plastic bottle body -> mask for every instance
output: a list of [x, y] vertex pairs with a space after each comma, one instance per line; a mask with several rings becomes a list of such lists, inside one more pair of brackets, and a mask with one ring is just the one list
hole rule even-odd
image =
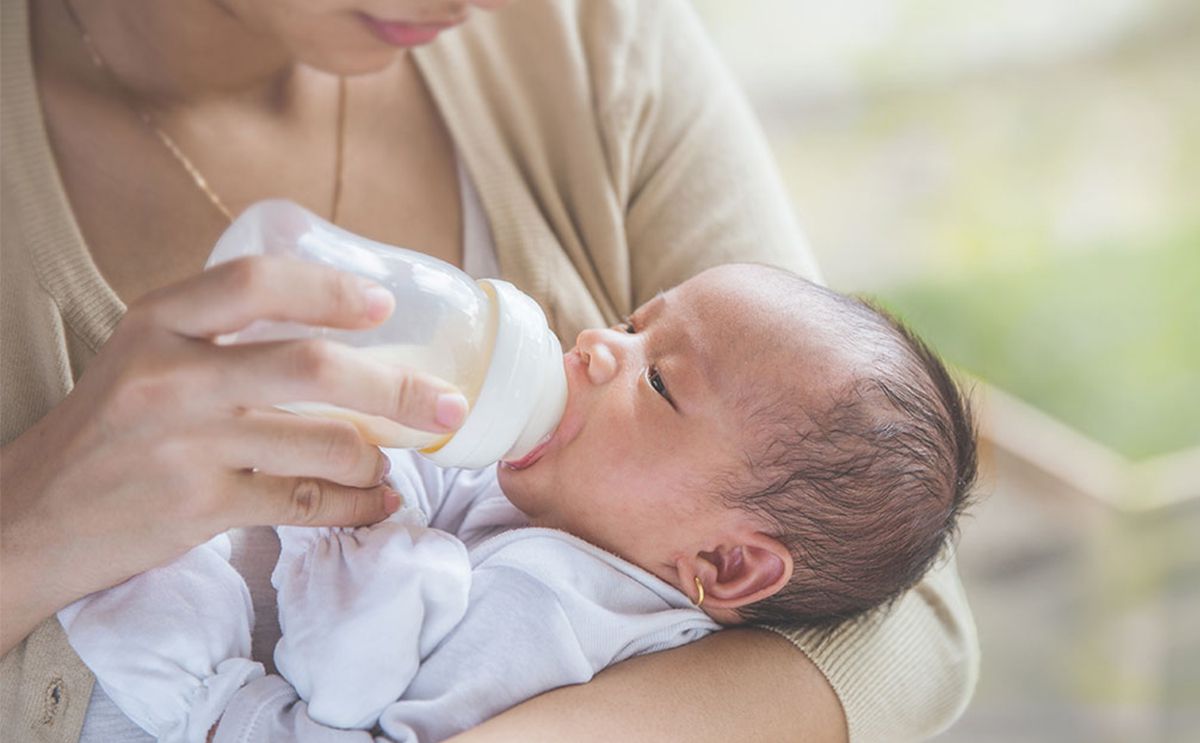
[[[329, 223], [292, 202], [273, 200], [252, 205], [223, 233], [206, 265], [211, 266], [248, 255], [280, 255], [321, 263], [371, 279], [393, 291], [397, 305], [389, 319], [369, 330], [353, 331], [262, 321], [220, 339], [224, 344], [318, 337], [344, 343], [381, 362], [418, 369], [453, 383], [467, 398], [472, 410], [461, 430], [453, 436], [417, 431], [385, 418], [320, 403], [297, 401], [280, 407], [298, 413], [352, 421], [368, 441], [385, 447], [418, 448], [441, 465], [479, 467], [502, 458], [516, 459], [554, 430], [566, 399], [560, 347], [546, 324], [544, 315], [533, 301], [506, 282], [485, 280], [477, 283], [456, 267], [421, 253], [370, 241]], [[530, 377], [536, 378], [541, 388], [531, 387]], [[498, 415], [504, 420], [483, 420]]]

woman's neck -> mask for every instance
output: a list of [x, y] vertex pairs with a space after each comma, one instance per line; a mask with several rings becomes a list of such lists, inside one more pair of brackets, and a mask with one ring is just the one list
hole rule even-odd
[[[251, 28], [216, 0], [87, 0], [40, 0], [37, 4], [45, 38], [61, 53], [56, 55], [62, 63], [74, 68], [80, 79], [90, 79], [101, 85], [118, 83], [131, 96], [157, 108], [185, 106], [215, 97], [246, 96], [279, 105], [296, 65], [279, 42]], [[97, 69], [81, 36], [86, 33], [108, 72]], [[79, 29], [69, 10], [73, 8]]]

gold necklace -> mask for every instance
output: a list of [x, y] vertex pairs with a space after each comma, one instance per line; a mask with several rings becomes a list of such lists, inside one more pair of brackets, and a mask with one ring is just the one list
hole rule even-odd
[[[137, 104], [134, 94], [125, 86], [106, 62], [80, 19], [71, 0], [62, 0], [65, 8], [81, 38], [94, 65], [108, 76], [145, 127], [159, 140], [173, 157], [183, 168], [212, 205], [231, 223], [234, 218], [233, 213], [210, 185], [204, 176], [168, 133], [159, 126], [148, 109]], [[334, 180], [330, 211], [330, 222], [337, 223], [342, 187], [345, 118], [346, 114], [346, 82], [344, 76], [339, 76], [336, 126]]]

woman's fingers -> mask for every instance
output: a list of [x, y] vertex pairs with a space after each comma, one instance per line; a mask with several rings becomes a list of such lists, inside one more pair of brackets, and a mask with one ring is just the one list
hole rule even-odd
[[236, 515], [237, 525], [361, 526], [378, 522], [397, 510], [401, 503], [401, 498], [394, 490], [382, 485], [367, 489], [351, 488], [320, 479], [278, 477], [247, 472], [236, 475], [240, 481], [235, 485], [240, 501], [231, 509]]
[[386, 318], [394, 308], [394, 296], [377, 283], [318, 264], [277, 257], [258, 256], [227, 262], [189, 279], [151, 293], [130, 307], [130, 315], [144, 318], [157, 327], [193, 338], [210, 338], [240, 330], [256, 320], [288, 321], [311, 325], [351, 329], [371, 327]]
[[389, 469], [389, 461], [378, 448], [363, 441], [356, 428], [348, 422], [312, 418], [276, 411], [247, 411], [239, 415], [235, 425], [212, 425], [209, 435], [202, 438], [201, 449], [236, 470], [253, 470], [265, 476], [317, 478], [350, 487], [367, 488], [381, 484]]
[[222, 399], [240, 407], [262, 407], [293, 402], [321, 402], [387, 418], [413, 428], [442, 433], [456, 430], [465, 418], [468, 405], [466, 399], [454, 385], [427, 374], [371, 358], [361, 350], [324, 340], [301, 340], [228, 346], [215, 349], [224, 362], [224, 372], [217, 382]]
[[150, 294], [130, 310], [124, 322], [126, 335], [138, 342], [158, 330], [183, 336], [185, 355], [172, 357], [189, 365], [172, 373], [161, 355], [153, 360], [148, 386], [132, 376], [129, 380], [140, 395], [142, 387], [179, 394], [192, 387], [191, 398], [208, 404], [221, 400], [231, 407], [261, 408], [288, 402], [322, 402], [388, 418], [410, 427], [441, 433], [455, 430], [466, 417], [467, 401], [453, 385], [423, 373], [379, 362], [342, 345], [316, 340], [238, 345], [214, 348], [204, 340], [240, 329], [259, 319], [348, 328], [365, 327], [378, 323], [392, 311], [394, 300], [389, 291], [364, 279], [306, 262], [259, 256], [225, 263], [203, 274]]

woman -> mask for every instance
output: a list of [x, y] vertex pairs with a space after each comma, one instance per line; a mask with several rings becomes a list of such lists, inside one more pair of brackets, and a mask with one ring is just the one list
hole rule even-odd
[[[527, 0], [492, 14], [474, 13], [462, 0], [226, 0], [65, 2], [4, 0], [3, 418], [3, 737], [75, 740], [92, 698], [87, 735], [120, 723], [68, 648], [51, 614], [70, 601], [160, 562], [226, 528], [279, 522], [360, 523], [378, 519], [389, 507], [376, 452], [333, 423], [314, 423], [267, 412], [279, 399], [317, 399], [349, 404], [427, 428], [451, 429], [462, 419], [462, 401], [435, 382], [341, 357], [331, 348], [295, 343], [256, 349], [217, 348], [210, 338], [260, 316], [359, 327], [376, 321], [391, 308], [367, 288], [315, 269], [260, 262], [195, 276], [230, 215], [268, 195], [292, 198], [362, 235], [419, 249], [483, 274], [497, 270], [540, 300], [561, 338], [615, 320], [654, 293], [716, 263], [756, 259], [815, 274], [760, 136], [683, 0]], [[462, 740], [894, 740], [927, 735], [955, 718], [971, 692], [977, 659], [970, 616], [950, 564], [885, 612], [836, 630], [783, 636], [762, 630], [727, 631], [691, 646], [621, 664], [586, 685], [551, 692], [462, 735]], [[259, 609], [254, 654], [269, 661], [274, 610], [266, 579], [274, 559], [269, 529], [240, 529], [235, 564], [246, 576]], [[303, 724], [277, 676], [246, 687], [218, 729], [218, 741], [251, 718], [294, 736]]]

